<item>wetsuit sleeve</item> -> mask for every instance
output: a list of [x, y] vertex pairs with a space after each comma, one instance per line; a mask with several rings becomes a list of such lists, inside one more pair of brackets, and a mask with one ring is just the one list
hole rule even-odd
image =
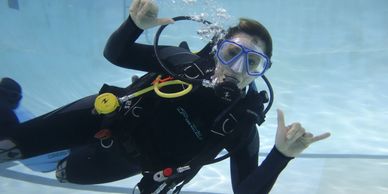
[[154, 54], [153, 46], [151, 45], [140, 44], [135, 42], [141, 34], [143, 30], [137, 27], [134, 23], [130, 16], [126, 21], [110, 36], [104, 50], [104, 57], [109, 61], [115, 65], [126, 68], [143, 71], [152, 72], [162, 72], [161, 68], [158, 64], [157, 60]]
[[[253, 130], [251, 135], [248, 137], [252, 137], [248, 142], [241, 147], [237, 153], [232, 155], [230, 164], [231, 166], [231, 173], [233, 189], [234, 193], [239, 194], [266, 194], [270, 191], [276, 180], [278, 176], [292, 158], [286, 157], [283, 155], [274, 147], [262, 163], [258, 166], [259, 137], [257, 130]], [[255, 129], [257, 128], [253, 127]]]

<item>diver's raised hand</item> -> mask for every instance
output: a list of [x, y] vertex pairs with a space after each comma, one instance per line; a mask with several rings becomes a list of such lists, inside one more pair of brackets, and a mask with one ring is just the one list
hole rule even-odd
[[158, 7], [155, 2], [155, 0], [133, 0], [129, 11], [130, 12], [130, 16], [136, 25], [138, 27], [144, 30], [150, 28], [160, 25], [164, 25], [169, 24], [174, 22], [174, 20], [170, 18], [157, 18], [158, 14]]
[[285, 122], [284, 115], [282, 111], [278, 109], [277, 111], [278, 121], [278, 126], [276, 135], [275, 144], [276, 148], [284, 155], [290, 157], [295, 157], [311, 144], [329, 137], [331, 133], [324, 133], [320, 135], [316, 136], [309, 132], [308, 132], [302, 127], [300, 123], [294, 123], [285, 127]]

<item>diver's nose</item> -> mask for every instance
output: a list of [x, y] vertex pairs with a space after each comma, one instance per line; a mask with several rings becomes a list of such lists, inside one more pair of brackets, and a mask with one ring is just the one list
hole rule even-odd
[[241, 57], [235, 61], [235, 62], [230, 65], [231, 70], [232, 70], [237, 73], [242, 73], [244, 69], [244, 58], [243, 56], [239, 56]]

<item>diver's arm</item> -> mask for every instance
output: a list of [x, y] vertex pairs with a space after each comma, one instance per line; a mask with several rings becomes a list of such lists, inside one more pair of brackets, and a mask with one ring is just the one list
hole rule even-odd
[[[231, 177], [233, 189], [235, 191], [238, 189], [239, 185], [250, 173], [252, 171], [257, 167], [258, 160], [259, 144], [260, 146], [259, 136], [255, 126], [254, 129], [250, 130], [249, 139], [247, 140], [242, 140], [242, 138], [235, 142], [233, 142], [231, 146], [226, 148], [231, 155], [230, 160], [230, 165]], [[248, 142], [241, 145], [240, 146], [241, 142]]]
[[110, 36], [104, 50], [104, 57], [109, 61], [115, 65], [126, 68], [144, 71], [151, 72], [158, 72], [162, 71], [154, 54], [153, 46], [135, 43], [136, 39], [140, 36], [143, 31], [142, 29], [138, 28], [129, 16], [126, 21]]
[[[105, 58], [115, 65], [126, 68], [149, 72], [164, 73], [164, 71], [160, 65], [155, 55], [154, 49], [153, 45], [147, 45], [143, 44], [135, 43], [136, 39], [140, 36], [143, 30], [137, 27], [131, 17], [128, 18], [110, 37], [105, 47], [104, 54]], [[210, 50], [210, 46], [206, 46], [201, 52], [202, 57], [209, 58], [209, 53], [206, 53], [206, 51]], [[183, 49], [185, 51], [187, 50], [180, 48], [178, 49], [170, 49], [171, 57], [175, 52], [177, 53], [181, 53]], [[168, 47], [173, 48], [173, 46], [160, 45], [157, 47], [161, 50]], [[180, 55], [176, 55], [177, 58], [181, 57]], [[171, 65], [168, 62], [167, 65]], [[168, 59], [173, 59], [172, 57]]]
[[108, 40], [108, 41], [105, 46], [104, 53], [104, 57], [114, 64], [120, 63], [121, 62], [123, 57], [129, 53], [125, 51], [131, 50], [130, 49], [136, 40], [142, 34], [143, 30], [137, 27], [131, 19], [129, 16], [120, 26], [116, 31], [112, 33]]
[[[271, 189], [281, 171], [285, 168], [287, 164], [292, 158], [285, 157], [274, 147], [265, 160], [258, 166], [259, 137], [255, 126], [251, 132], [249, 141], [240, 148], [237, 153], [233, 154], [231, 157], [230, 166], [231, 164], [231, 172], [232, 184], [234, 193], [241, 194], [257, 194], [268, 193]], [[248, 141], [243, 139], [242, 139], [239, 141]], [[238, 146], [239, 142], [234, 145]]]
[[122, 67], [151, 72], [160, 72], [162, 71], [154, 54], [153, 46], [140, 44], [135, 43], [136, 39], [140, 36], [143, 30], [161, 25], [169, 24], [175, 22], [170, 18], [158, 18], [158, 7], [155, 1], [151, 0], [133, 0], [129, 10], [130, 14], [126, 21], [112, 34], [107, 43], [104, 51], [104, 55], [109, 61], [118, 66]]
[[[274, 147], [263, 162], [258, 166], [250, 171], [250, 174], [241, 181], [233, 191], [237, 194], [265, 194], [269, 193], [277, 179], [277, 178], [281, 172], [292, 158], [287, 157], [283, 155]], [[246, 168], [246, 167], [239, 165], [240, 168]]]

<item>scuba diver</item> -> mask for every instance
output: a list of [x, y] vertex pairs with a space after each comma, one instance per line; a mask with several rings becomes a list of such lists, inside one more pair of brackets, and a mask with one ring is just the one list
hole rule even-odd
[[[33, 156], [62, 149], [73, 148], [69, 156], [58, 163], [56, 175], [59, 181], [80, 184], [93, 184], [111, 182], [139, 174], [144, 175], [137, 186], [141, 193], [166, 193], [171, 190], [178, 194], [183, 186], [193, 178], [203, 166], [230, 157], [231, 182], [234, 193], [268, 193], [279, 175], [289, 162], [312, 143], [327, 138], [331, 134], [327, 133], [316, 136], [304, 129], [300, 123], [285, 124], [283, 112], [278, 110], [278, 125], [274, 147], [262, 163], [258, 165], [259, 135], [256, 126], [263, 123], [268, 109], [264, 105], [269, 102], [266, 92], [257, 92], [254, 85], [254, 79], [262, 77], [271, 66], [272, 42], [269, 32], [259, 22], [248, 19], [240, 19], [239, 24], [228, 29], [224, 35], [217, 37], [196, 54], [191, 53], [186, 42], [181, 43], [179, 47], [171, 46], [146, 45], [135, 42], [144, 30], [161, 25], [172, 24], [175, 20], [158, 18], [158, 8], [153, 0], [133, 0], [130, 9], [130, 16], [109, 38], [104, 51], [104, 56], [113, 64], [121, 67], [148, 72], [126, 88], [104, 85], [98, 94], [86, 97], [5, 131], [0, 131], [0, 161], [4, 162]], [[21, 154], [16, 157], [10, 157], [7, 153], [8, 149], [19, 150]], [[217, 157], [224, 148], [229, 154]]]

